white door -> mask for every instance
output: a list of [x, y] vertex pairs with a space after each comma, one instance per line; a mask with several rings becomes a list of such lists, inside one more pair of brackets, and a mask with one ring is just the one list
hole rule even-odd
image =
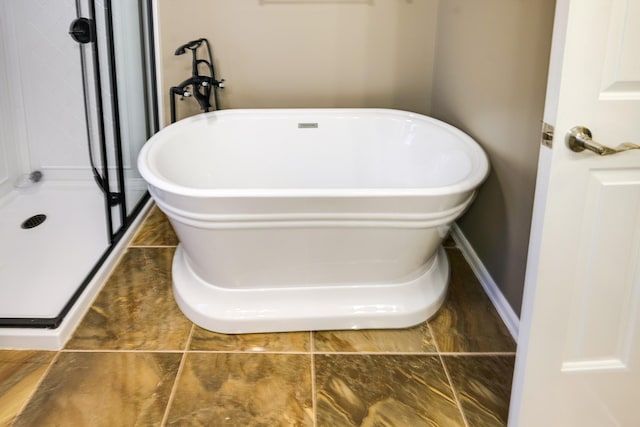
[[592, 132], [594, 140], [613, 147], [626, 141], [640, 144], [640, 0], [558, 0], [545, 115], [545, 121], [555, 125], [553, 149], [542, 147], [541, 151], [520, 335], [509, 426], [598, 426], [640, 426], [640, 149], [602, 157], [588, 151], [575, 153], [566, 146], [565, 135], [575, 125], [587, 126]]

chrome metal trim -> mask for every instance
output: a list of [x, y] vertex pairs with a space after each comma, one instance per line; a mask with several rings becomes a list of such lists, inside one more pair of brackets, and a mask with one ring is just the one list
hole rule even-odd
[[318, 123], [298, 123], [298, 128], [303, 129], [314, 128], [318, 128]]
[[628, 142], [623, 143], [614, 148], [608, 147], [593, 140], [591, 131], [587, 128], [582, 126], [577, 126], [572, 128], [566, 137], [567, 144], [570, 149], [575, 152], [581, 152], [586, 149], [595, 153], [601, 156], [609, 155], [635, 149], [640, 149], [640, 146], [636, 144]]
[[549, 148], [552, 148], [553, 144], [554, 128], [553, 126], [545, 122], [542, 123], [541, 140], [541, 144]]

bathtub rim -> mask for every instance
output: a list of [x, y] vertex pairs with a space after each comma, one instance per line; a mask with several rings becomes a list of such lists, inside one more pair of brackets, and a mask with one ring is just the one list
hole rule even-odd
[[[458, 128], [435, 118], [417, 113], [393, 109], [369, 108], [265, 108], [263, 109], [235, 109], [221, 110], [195, 115], [166, 126], [148, 140], [143, 146], [138, 155], [137, 164], [139, 172], [147, 183], [158, 190], [189, 197], [200, 198], [233, 197], [293, 198], [304, 197], [316, 198], [327, 197], [344, 198], [410, 196], [439, 196], [472, 191], [485, 181], [490, 171], [489, 160], [481, 145], [473, 138]], [[149, 162], [149, 155], [155, 142], [174, 134], [190, 124], [208, 120], [213, 116], [249, 115], [253, 114], [282, 116], [286, 114], [299, 115], [307, 115], [315, 113], [372, 114], [388, 115], [426, 122], [444, 129], [463, 141], [469, 147], [473, 165], [471, 172], [461, 181], [440, 187], [419, 187], [333, 188], [329, 187], [321, 188], [257, 188], [253, 187], [229, 189], [225, 188], [196, 188], [184, 186], [168, 181]]]

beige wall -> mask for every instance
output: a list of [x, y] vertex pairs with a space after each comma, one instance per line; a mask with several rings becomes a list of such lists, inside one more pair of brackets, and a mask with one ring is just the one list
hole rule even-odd
[[[221, 104], [223, 108], [302, 107], [377, 107], [402, 109], [428, 114], [430, 110], [431, 88], [438, 0], [331, 0], [291, 0], [279, 3], [267, 0], [158, 0], [162, 90], [166, 123], [169, 117], [168, 89], [191, 75], [190, 55], [174, 56], [175, 48], [190, 40], [206, 36], [212, 44], [217, 75], [226, 79], [227, 87], [222, 91]], [[178, 103], [179, 117], [198, 112], [196, 100]]]
[[461, 128], [479, 141], [490, 157], [492, 171], [471, 208], [458, 223], [465, 235], [516, 313], [520, 312], [523, 288], [542, 119], [554, 8], [554, 0], [447, 0], [440, 3], [438, 19], [437, 47], [433, 85], [432, 115]]

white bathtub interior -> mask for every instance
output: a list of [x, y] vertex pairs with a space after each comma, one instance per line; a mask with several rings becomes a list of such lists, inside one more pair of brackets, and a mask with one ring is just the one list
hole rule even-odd
[[[436, 121], [429, 122], [433, 126], [419, 126], [405, 115], [395, 115], [389, 110], [373, 110], [354, 113], [342, 112], [340, 116], [324, 119], [311, 111], [287, 110], [284, 117], [281, 112], [265, 110], [258, 115], [235, 118], [223, 115], [192, 117], [191, 125], [165, 129], [166, 139], [156, 144], [148, 162], [158, 176], [188, 191], [192, 189], [338, 189], [393, 188], [400, 189], [445, 187], [462, 181], [475, 169], [465, 143], [450, 136], [452, 130], [438, 125]], [[299, 128], [299, 123], [318, 125], [310, 128]], [[386, 120], [376, 120], [375, 114], [385, 114]], [[267, 141], [267, 135], [277, 135], [277, 139]], [[346, 138], [335, 138], [334, 135], [350, 135]], [[428, 145], [419, 142], [430, 141]]]

